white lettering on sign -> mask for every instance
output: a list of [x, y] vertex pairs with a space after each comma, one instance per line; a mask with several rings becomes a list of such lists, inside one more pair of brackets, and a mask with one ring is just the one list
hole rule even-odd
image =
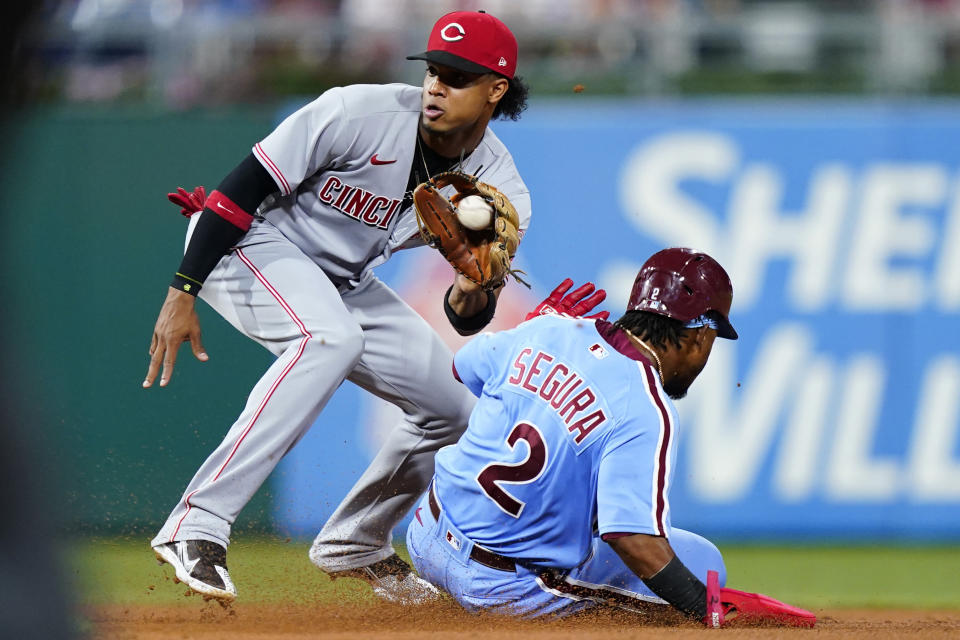
[[708, 208], [680, 191], [678, 187], [680, 181], [694, 179], [718, 184], [727, 181], [739, 164], [739, 153], [734, 142], [726, 136], [714, 133], [679, 133], [655, 139], [639, 147], [626, 161], [620, 180], [620, 197], [627, 218], [641, 233], [658, 237], [665, 246], [688, 246], [697, 248], [717, 257], [720, 228], [716, 215]]
[[960, 251], [955, 249], [960, 246], [960, 174], [954, 182], [951, 192], [952, 204], [947, 214], [947, 219], [943, 227], [943, 239], [942, 246], [946, 248], [953, 247], [954, 251], [946, 250], [942, 251], [939, 264], [935, 271], [934, 286], [937, 306], [943, 310], [952, 311], [960, 310], [960, 264]]
[[[831, 161], [813, 167], [805, 185], [806, 199], [799, 210], [784, 211], [785, 172], [773, 164], [746, 161], [734, 138], [718, 132], [680, 131], [643, 141], [625, 160], [619, 188], [624, 217], [643, 234], [666, 246], [690, 246], [707, 251], [727, 266], [736, 289], [734, 308], [749, 308], [762, 294], [771, 265], [785, 262], [789, 268], [784, 296], [797, 311], [814, 312], [833, 306], [845, 311], [867, 312], [914, 311], [929, 304], [939, 311], [960, 311], [960, 253], [950, 248], [960, 246], [960, 176], [950, 176], [945, 165], [921, 162], [890, 161], [854, 166]], [[729, 194], [719, 210], [714, 210], [683, 189], [692, 182]]]
[[825, 492], [831, 501], [843, 502], [886, 501], [898, 494], [898, 466], [895, 460], [871, 454], [875, 444], [875, 435], [884, 387], [884, 364], [878, 357], [862, 355], [852, 361], [840, 385], [838, 400], [838, 410], [833, 417], [834, 441], [827, 458], [825, 481]]
[[922, 393], [917, 405], [917, 411], [910, 454], [911, 487], [911, 498], [918, 502], [960, 502], [960, 460], [952, 459], [952, 452], [957, 451], [959, 433], [957, 426], [960, 422], [960, 359], [955, 356], [945, 356], [938, 359], [929, 366], [922, 382]]
[[812, 347], [809, 332], [797, 325], [782, 325], [768, 333], [760, 346], [750, 376], [744, 381], [735, 405], [730, 382], [735, 376], [734, 349], [714, 348], [709, 363], [691, 389], [690, 400], [678, 403], [682, 423], [686, 421], [688, 402], [695, 403], [694, 427], [689, 441], [691, 481], [694, 492], [707, 501], [718, 502], [734, 501], [747, 493], [755, 483], [758, 474], [773, 445], [782, 408], [793, 394], [796, 376]]
[[[915, 311], [930, 299], [925, 273], [916, 263], [931, 254], [935, 244], [935, 233], [930, 220], [916, 214], [907, 215], [904, 209], [936, 206], [943, 203], [946, 194], [947, 178], [943, 168], [935, 165], [912, 165], [877, 164], [868, 169], [864, 175], [862, 193], [854, 234], [849, 239], [848, 267], [841, 272], [845, 276], [843, 298], [850, 309], [869, 311], [884, 309]], [[908, 263], [894, 267], [892, 261]]]
[[[919, 160], [826, 161], [813, 165], [798, 184], [796, 169], [748, 158], [734, 137], [716, 131], [680, 131], [645, 140], [625, 160], [619, 193], [625, 218], [658, 246], [691, 246], [710, 252], [726, 266], [735, 287], [733, 320], [775, 297], [760, 336], [749, 336], [749, 370], [737, 372], [737, 343], [716, 349], [687, 401], [678, 403], [693, 494], [706, 502], [733, 503], [759, 490], [786, 504], [817, 499], [836, 504], [879, 504], [896, 501], [960, 503], [960, 343], [952, 326], [944, 326], [942, 347], [910, 352], [909, 337], [898, 334], [899, 319], [917, 313], [944, 314], [960, 312], [960, 174], [953, 165]], [[613, 258], [598, 275], [612, 306], [623, 306], [641, 262]], [[814, 331], [819, 313], [827, 313], [821, 326], [844, 327], [844, 316], [872, 327], [860, 350], [845, 348], [842, 336], [823, 337], [823, 346]], [[770, 291], [773, 270], [784, 275], [782, 291]], [[714, 194], [709, 205], [702, 194]]]
[[771, 481], [775, 491], [785, 502], [801, 502], [809, 498], [818, 487], [820, 474], [820, 457], [827, 433], [830, 390], [835, 382], [835, 372], [831, 362], [826, 358], [816, 356], [806, 368], [805, 374], [796, 386], [792, 395], [796, 398], [793, 410], [787, 418], [783, 436], [784, 440], [777, 457]]
[[801, 324], [787, 323], [772, 327], [763, 337], [749, 374], [737, 388], [735, 349], [714, 349], [707, 367], [692, 387], [689, 399], [678, 404], [682, 428], [687, 430], [686, 451], [692, 492], [706, 502], [725, 503], [740, 501], [756, 487], [764, 463], [773, 455], [772, 492], [780, 502], [795, 503], [818, 497], [832, 503], [882, 503], [906, 498], [917, 503], [960, 501], [960, 459], [956, 459], [960, 435], [960, 357], [953, 355], [936, 357], [927, 364], [920, 381], [913, 424], [903, 424], [903, 432], [912, 434], [909, 450], [902, 454], [881, 453], [885, 446], [877, 434], [884, 398], [891, 390], [883, 360], [872, 354], [855, 354], [842, 359], [816, 352], [815, 335]]
[[784, 180], [775, 167], [762, 163], [748, 166], [733, 188], [729, 208], [729, 271], [736, 274], [736, 297], [747, 302], [759, 298], [764, 285], [766, 266], [774, 260], [790, 260], [795, 264], [787, 283], [787, 293], [799, 310], [806, 311], [821, 308], [829, 301], [832, 281], [836, 278], [835, 258], [843, 229], [844, 214], [852, 189], [852, 178], [848, 169], [837, 164], [827, 164], [818, 169], [809, 181], [806, 207], [801, 211], [781, 212], [780, 205], [785, 189]]

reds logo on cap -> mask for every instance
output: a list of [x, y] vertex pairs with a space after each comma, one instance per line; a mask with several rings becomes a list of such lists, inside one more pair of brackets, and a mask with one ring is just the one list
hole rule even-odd
[[465, 31], [461, 25], [455, 22], [451, 22], [445, 26], [439, 31], [442, 39], [448, 42], [455, 42], [464, 38]]
[[516, 38], [505, 24], [494, 16], [481, 11], [458, 11], [443, 16], [434, 25], [428, 40], [427, 52], [410, 56], [406, 59], [421, 59], [473, 73], [495, 72], [508, 78], [513, 78], [516, 70], [518, 48]]

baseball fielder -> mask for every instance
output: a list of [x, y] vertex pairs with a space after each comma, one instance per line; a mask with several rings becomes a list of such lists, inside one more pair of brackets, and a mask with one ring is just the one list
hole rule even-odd
[[[232, 522], [285, 453], [299, 441], [344, 379], [402, 408], [404, 415], [372, 463], [320, 532], [310, 549], [310, 559], [329, 575], [359, 577], [371, 583], [377, 595], [403, 601], [420, 601], [437, 593], [396, 556], [390, 544], [392, 528], [423, 493], [432, 474], [434, 452], [459, 438], [475, 401], [470, 392], [449, 377], [452, 354], [433, 330], [371, 271], [398, 250], [423, 244], [411, 206], [413, 188], [435, 174], [457, 167], [497, 186], [516, 209], [520, 234], [528, 227], [531, 213], [529, 194], [507, 149], [487, 125], [493, 117], [517, 118], [525, 105], [527, 88], [515, 74], [518, 44], [507, 26], [484, 12], [455, 12], [442, 17], [433, 27], [426, 52], [408, 58], [427, 60], [423, 86], [359, 85], [331, 89], [286, 119], [261, 141], [205, 201], [202, 214], [191, 217], [185, 254], [156, 322], [144, 387], [169, 384], [180, 344], [188, 340], [197, 359], [207, 360], [194, 307], [195, 295], [203, 299], [237, 329], [272, 352], [277, 358], [252, 390], [241, 414], [192, 480], [151, 544], [159, 560], [172, 564], [178, 578], [200, 594], [231, 601], [237, 593], [227, 570], [226, 553]], [[443, 302], [452, 325], [465, 336], [478, 331], [493, 317], [498, 291], [457, 275]], [[189, 196], [180, 201], [190, 214]]]
[[455, 354], [455, 374], [479, 399], [462, 439], [437, 453], [435, 478], [407, 531], [408, 548], [419, 574], [451, 595], [466, 608], [533, 617], [568, 614], [603, 603], [640, 611], [668, 603], [693, 618], [717, 626], [735, 609], [745, 616], [761, 609], [764, 618], [806, 625], [813, 616], [772, 600], [723, 588], [726, 570], [719, 550], [704, 537], [671, 526], [669, 491], [676, 463], [677, 419], [671, 400], [682, 397], [706, 363], [716, 337], [738, 338], [728, 318], [732, 297], [731, 281], [720, 265], [705, 254], [675, 247], [656, 253], [643, 265], [633, 287], [626, 313], [614, 323], [553, 313], [536, 317], [545, 305], [556, 308], [555, 300], [548, 300], [515, 329], [476, 338]]

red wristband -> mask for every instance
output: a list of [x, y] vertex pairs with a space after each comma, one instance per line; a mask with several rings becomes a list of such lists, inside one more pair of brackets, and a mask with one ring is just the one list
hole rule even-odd
[[249, 230], [253, 220], [253, 216], [240, 207], [229, 198], [217, 190], [210, 194], [205, 203], [205, 208], [212, 211], [232, 224], [244, 231]]

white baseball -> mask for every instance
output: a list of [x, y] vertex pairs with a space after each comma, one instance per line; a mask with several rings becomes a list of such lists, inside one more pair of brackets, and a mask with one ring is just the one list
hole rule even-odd
[[484, 199], [480, 196], [476, 195], [470, 195], [459, 201], [457, 208], [457, 215], [460, 222], [466, 227], [473, 230], [481, 230], [489, 227], [492, 221], [493, 207]]

